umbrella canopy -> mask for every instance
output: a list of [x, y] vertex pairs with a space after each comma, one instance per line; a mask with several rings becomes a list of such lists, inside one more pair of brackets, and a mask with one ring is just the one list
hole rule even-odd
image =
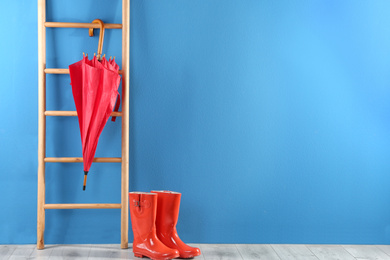
[[80, 130], [83, 154], [84, 172], [84, 181], [83, 190], [85, 190], [86, 184], [86, 179], [93, 160], [100, 135], [113, 110], [118, 94], [118, 89], [120, 82], [119, 67], [114, 60], [108, 60], [104, 57], [100, 62], [95, 55], [92, 60], [88, 60], [88, 56], [84, 56], [83, 59], [69, 66], [69, 70], [73, 95], [76, 107]]

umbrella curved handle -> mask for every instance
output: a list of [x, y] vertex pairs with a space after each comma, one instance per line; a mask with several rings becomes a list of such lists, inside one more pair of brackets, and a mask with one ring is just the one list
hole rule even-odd
[[[105, 29], [103, 21], [99, 19], [95, 19], [92, 23], [98, 23], [100, 27], [99, 41], [97, 55], [98, 60], [100, 60], [102, 52], [104, 37], [104, 33]], [[94, 28], [89, 28], [89, 35], [90, 37], [94, 36]]]

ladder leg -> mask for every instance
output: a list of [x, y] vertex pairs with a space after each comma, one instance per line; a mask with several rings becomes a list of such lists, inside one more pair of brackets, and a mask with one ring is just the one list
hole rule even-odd
[[129, 216], [129, 206], [128, 202], [129, 184], [129, 117], [129, 66], [130, 34], [130, 0], [122, 0], [122, 68], [123, 72], [122, 77], [122, 153], [121, 186], [121, 248], [124, 249], [128, 248], [128, 238]]
[[46, 120], [45, 116], [46, 100], [46, 87], [45, 72], [44, 72], [46, 61], [46, 32], [44, 24], [46, 20], [46, 0], [38, 0], [38, 74], [38, 124], [38, 190], [37, 213], [37, 249], [43, 249], [44, 247], [45, 212], [44, 206], [45, 202], [45, 164], [44, 159], [45, 155], [46, 131]]

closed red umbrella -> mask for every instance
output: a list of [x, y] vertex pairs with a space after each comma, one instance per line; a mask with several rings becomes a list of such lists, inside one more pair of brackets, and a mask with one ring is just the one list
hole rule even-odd
[[118, 88], [120, 83], [119, 66], [112, 60], [107, 61], [104, 56], [100, 62], [95, 55], [92, 60], [88, 60], [88, 56], [84, 56], [83, 59], [69, 66], [70, 75], [73, 95], [77, 111], [81, 137], [83, 154], [84, 172], [84, 181], [83, 190], [85, 190], [87, 176], [93, 160], [100, 135], [114, 108], [118, 94]]

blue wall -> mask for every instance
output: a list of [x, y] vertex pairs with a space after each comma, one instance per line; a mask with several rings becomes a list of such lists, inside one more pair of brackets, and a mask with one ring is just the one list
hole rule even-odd
[[[287, 1], [214, 0], [188, 1], [159, 1], [131, 0], [131, 17], [130, 190], [168, 189], [182, 192], [182, 203], [178, 228], [183, 241], [205, 243], [390, 243], [390, 25], [390, 1]], [[0, 202], [0, 243], [36, 243], [37, 143], [37, 1], [19, 1], [0, 2], [3, 38], [0, 42], [2, 80], [0, 90], [0, 110], [4, 112], [0, 125]], [[82, 191], [82, 164], [47, 164], [47, 202], [120, 202], [120, 166], [115, 164], [93, 164], [86, 192]], [[47, 210], [45, 243], [119, 243], [119, 210]], [[81, 58], [81, 52], [96, 53], [97, 37], [89, 38], [85, 29], [47, 29], [47, 67], [65, 67]], [[47, 17], [49, 21], [89, 22], [96, 18], [113, 23], [121, 23], [121, 1], [49, 1]], [[77, 118], [47, 118], [47, 156], [82, 156]], [[48, 110], [74, 110], [68, 75], [49, 75], [47, 79]], [[120, 156], [120, 119], [115, 123], [109, 122], [101, 137], [96, 156]], [[115, 56], [120, 64], [121, 49], [120, 30], [106, 31], [104, 53]]]

